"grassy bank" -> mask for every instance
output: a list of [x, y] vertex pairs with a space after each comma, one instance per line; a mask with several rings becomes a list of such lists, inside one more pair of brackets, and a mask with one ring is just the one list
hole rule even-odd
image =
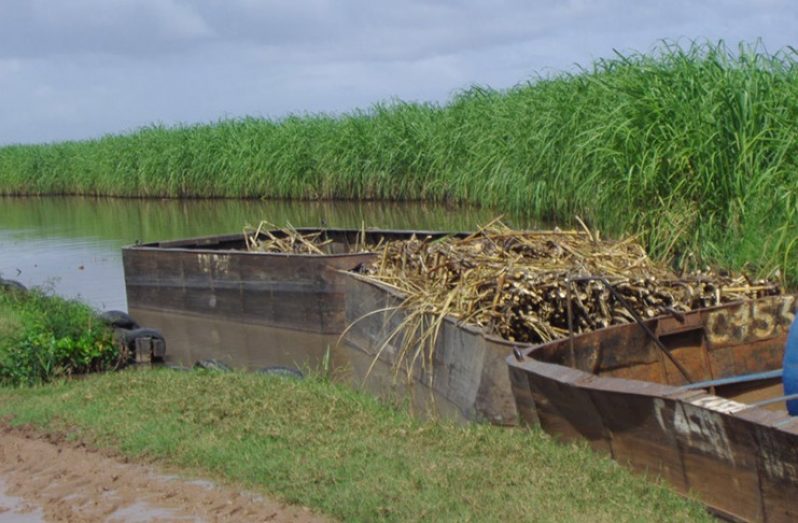
[[249, 374], [180, 373], [166, 370], [149, 372], [127, 372], [96, 376], [83, 380], [30, 389], [0, 389], [0, 416], [12, 416], [15, 424], [30, 423], [45, 430], [67, 432], [74, 437], [133, 456], [145, 456], [261, 489], [292, 502], [307, 505], [346, 521], [520, 521], [649, 521], [709, 520], [698, 505], [681, 499], [666, 488], [640, 480], [610, 461], [582, 448], [557, 444], [538, 431], [510, 430], [487, 426], [462, 427], [422, 422], [383, 406], [370, 397], [350, 389], [314, 379], [299, 381]]
[[60, 377], [113, 368], [119, 363], [119, 351], [113, 343], [111, 330], [97, 319], [96, 314], [91, 308], [79, 302], [68, 300], [36, 290], [21, 292], [0, 287], [0, 384], [11, 385], [29, 385], [47, 382]]
[[607, 233], [642, 231], [653, 254], [678, 255], [691, 250], [705, 259], [737, 268], [747, 263], [760, 272], [781, 266], [792, 283], [797, 283], [798, 192], [794, 182], [798, 153], [798, 69], [793, 49], [771, 55], [754, 46], [730, 50], [721, 45], [662, 46], [648, 55], [626, 55], [598, 61], [582, 72], [538, 79], [503, 92], [475, 87], [462, 92], [445, 105], [392, 102], [341, 116], [307, 115], [272, 121], [252, 118], [170, 128], [155, 126], [122, 136], [108, 136], [97, 140], [33, 146], [11, 146], [0, 149], [0, 192], [28, 194], [73, 193], [136, 196], [190, 196], [418, 199], [472, 203], [546, 219], [569, 220], [578, 213]]

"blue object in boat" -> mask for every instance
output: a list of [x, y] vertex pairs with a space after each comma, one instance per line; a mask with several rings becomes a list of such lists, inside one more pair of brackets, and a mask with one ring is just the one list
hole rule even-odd
[[[785, 395], [798, 393], [798, 317], [796, 317], [789, 330], [784, 354], [783, 365], [783, 383]], [[790, 415], [794, 416], [798, 415], [798, 400], [793, 399], [786, 402], [788, 411]]]

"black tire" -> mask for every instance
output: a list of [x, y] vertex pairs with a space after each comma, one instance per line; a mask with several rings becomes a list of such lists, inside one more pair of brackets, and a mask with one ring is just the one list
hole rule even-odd
[[135, 347], [135, 340], [139, 338], [151, 338], [165, 341], [163, 336], [157, 329], [147, 328], [124, 329], [123, 328], [118, 330], [122, 336], [125, 343], [128, 347]]
[[304, 374], [299, 370], [295, 368], [282, 366], [270, 366], [256, 369], [255, 372], [261, 374], [273, 376], [277, 376], [299, 380], [304, 379]]
[[155, 348], [159, 351], [152, 355], [155, 361], [164, 357], [166, 349], [166, 342], [164, 337], [158, 330], [149, 328], [140, 328], [130, 329], [116, 328], [115, 332], [128, 351], [129, 357], [131, 361], [135, 360], [136, 354], [136, 339], [147, 338], [156, 342]]
[[198, 369], [219, 372], [231, 372], [232, 368], [226, 364], [218, 360], [214, 359], [203, 359], [195, 362], [193, 368]]
[[110, 310], [101, 313], [98, 318], [109, 326], [128, 330], [139, 329], [140, 325], [129, 315], [123, 311], [115, 310]]
[[27, 288], [19, 282], [15, 280], [8, 280], [0, 278], [0, 288], [7, 290], [19, 292], [27, 292]]

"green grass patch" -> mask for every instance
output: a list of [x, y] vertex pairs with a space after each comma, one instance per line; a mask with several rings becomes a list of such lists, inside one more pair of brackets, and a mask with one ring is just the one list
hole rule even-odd
[[537, 78], [504, 91], [475, 87], [462, 91], [444, 105], [392, 102], [341, 115], [310, 114], [274, 120], [244, 118], [203, 125], [153, 126], [125, 135], [111, 135], [93, 140], [41, 145], [17, 145], [0, 148], [0, 193], [113, 195], [147, 197], [263, 197], [373, 199], [467, 202], [547, 220], [570, 221], [576, 213], [607, 234], [641, 233], [653, 255], [682, 257], [692, 252], [699, 260], [766, 273], [779, 267], [793, 284], [798, 284], [798, 191], [794, 180], [798, 164], [798, 60], [792, 47], [773, 54], [754, 44], [730, 48], [721, 43], [695, 43], [686, 47], [664, 42], [647, 54], [621, 54], [597, 61], [576, 73]]
[[22, 329], [22, 324], [14, 308], [9, 304], [0, 301], [0, 349], [12, 339], [20, 333]]
[[36, 289], [25, 292], [10, 290], [0, 287], [0, 384], [13, 385], [31, 385], [50, 381], [59, 377], [114, 368], [121, 362], [118, 348], [113, 342], [111, 329], [98, 320], [94, 311], [85, 304], [46, 293]]
[[514, 430], [482, 425], [459, 426], [420, 421], [349, 388], [312, 378], [301, 381], [243, 373], [178, 372], [163, 370], [122, 372], [27, 389], [0, 389], [0, 414], [16, 424], [31, 424], [45, 431], [64, 432], [97, 446], [116, 449], [129, 456], [151, 458], [207, 475], [234, 481], [294, 503], [306, 505], [346, 521], [660, 521], [711, 520], [698, 504], [683, 499], [664, 486], [645, 481], [582, 446], [557, 444], [540, 431]]

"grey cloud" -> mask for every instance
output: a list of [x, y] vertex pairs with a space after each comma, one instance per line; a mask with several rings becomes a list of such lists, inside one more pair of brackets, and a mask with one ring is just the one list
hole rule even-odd
[[533, 41], [554, 34], [598, 35], [613, 32], [622, 43], [623, 35], [643, 27], [654, 35], [651, 39], [683, 35], [656, 34], [697, 20], [704, 25], [703, 34], [728, 24], [738, 15], [746, 21], [782, 17], [791, 11], [789, 4], [777, 0], [688, 2], [683, 0], [638, 2], [614, 0], [592, 1], [585, 0], [524, 2], [507, 0], [493, 2], [412, 0], [396, 2], [310, 0], [304, 1], [207, 0], [192, 2], [173, 0], [6, 0], [0, 7], [0, 53], [7, 57], [65, 56], [104, 53], [156, 59], [166, 53], [196, 53], [210, 45], [219, 47], [244, 46], [283, 56], [287, 60], [313, 55], [340, 60], [413, 60], [439, 54], [448, 54]]
[[791, 2], [776, 0], [641, 1], [603, 0], [537, 1], [421, 1], [394, 2], [311, 0], [307, 1], [207, 0], [0, 0], [0, 143], [40, 141], [87, 137], [130, 129], [158, 120], [164, 123], [210, 121], [227, 116], [257, 115], [276, 116], [305, 111], [344, 111], [390, 98], [443, 101], [457, 90], [474, 83], [503, 88], [522, 82], [536, 73], [561, 70], [612, 54], [613, 49], [645, 51], [660, 38], [724, 38], [732, 42], [763, 37], [770, 50], [793, 43], [798, 11]]
[[67, 0], [62, 2], [50, 0], [5, 0], [0, 7], [0, 53], [5, 56], [32, 57], [51, 57], [101, 53], [127, 55], [157, 54], [181, 48], [212, 36], [212, 29], [192, 7], [176, 0]]

